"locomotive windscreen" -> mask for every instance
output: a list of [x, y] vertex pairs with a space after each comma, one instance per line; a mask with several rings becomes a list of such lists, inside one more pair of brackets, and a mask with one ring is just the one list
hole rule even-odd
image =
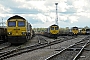
[[23, 21], [18, 21], [18, 26], [20, 27], [24, 27], [25, 26], [25, 22]]
[[59, 28], [60, 27], [55, 27], [55, 30], [58, 30]]
[[54, 30], [54, 27], [51, 26], [51, 30]]
[[8, 24], [9, 27], [15, 27], [16, 26], [16, 22], [14, 21], [9, 21]]

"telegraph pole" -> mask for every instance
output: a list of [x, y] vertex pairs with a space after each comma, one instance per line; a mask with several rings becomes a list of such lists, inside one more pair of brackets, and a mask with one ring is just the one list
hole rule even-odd
[[2, 19], [2, 28], [3, 26], [3, 17]]
[[56, 21], [55, 19], [56, 25], [58, 25], [58, 19], [57, 8], [58, 3], [55, 3], [56, 7]]
[[0, 27], [4, 27], [5, 21], [4, 23], [3, 18], [1, 18], [2, 21], [0, 23]]

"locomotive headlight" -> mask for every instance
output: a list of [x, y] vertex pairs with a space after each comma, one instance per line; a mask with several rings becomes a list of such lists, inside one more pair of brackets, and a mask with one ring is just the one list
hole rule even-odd
[[9, 32], [7, 33], [10, 35], [13, 33]]
[[23, 32], [21, 33], [24, 35], [27, 33]]

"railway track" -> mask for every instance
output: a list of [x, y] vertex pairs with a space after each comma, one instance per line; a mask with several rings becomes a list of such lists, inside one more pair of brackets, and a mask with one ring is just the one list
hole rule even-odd
[[0, 51], [11, 46], [11, 44], [7, 42], [5, 43], [0, 44]]
[[42, 36], [38, 35], [37, 40], [38, 38], [38, 43], [40, 44], [44, 43], [48, 43], [48, 41]]
[[67, 47], [62, 50], [58, 50], [59, 52], [50, 56], [51, 57], [49, 57], [44, 60], [77, 60], [80, 55], [88, 44], [89, 42], [90, 44], [90, 40], [88, 38], [90, 38], [90, 37], [86, 37], [85, 39], [83, 39], [80, 41]]
[[[31, 51], [42, 48], [56, 44], [60, 43], [61, 42], [66, 41], [68, 39], [59, 40], [55, 40], [51, 42], [48, 43], [45, 39], [44, 39], [47, 43], [41, 43], [41, 42], [37, 44], [32, 45], [23, 47], [21, 46], [19, 46], [14, 49], [2, 52], [1, 52], [0, 56], [0, 60], [1, 60], [12, 57], [13, 56], [21, 54], [27, 52]], [[39, 36], [39, 41], [41, 39], [42, 40], [41, 36], [40, 38]], [[23, 44], [23, 46], [24, 46], [24, 45]]]
[[[77, 60], [90, 60], [89, 56], [90, 58], [90, 44], [89, 42], [85, 48], [84, 48], [83, 52], [80, 52], [82, 53], [78, 56]], [[90, 40], [89, 38], [88, 40]]]

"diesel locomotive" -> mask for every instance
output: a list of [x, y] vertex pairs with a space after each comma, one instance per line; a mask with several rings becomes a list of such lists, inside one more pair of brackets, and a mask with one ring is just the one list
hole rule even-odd
[[84, 28], [83, 27], [80, 31], [81, 35], [85, 35], [86, 33], [86, 29]]
[[78, 35], [79, 32], [78, 27], [72, 27], [71, 30], [72, 35]]
[[12, 43], [13, 44], [21, 44], [26, 42], [33, 37], [32, 33], [33, 35], [32, 28], [32, 27], [30, 23], [24, 18], [20, 16], [16, 15], [11, 17], [7, 20], [7, 30], [8, 42]]
[[44, 34], [45, 36], [53, 38], [57, 38], [59, 33], [59, 26], [54, 24], [52, 25], [48, 28], [47, 29], [47, 30]]

